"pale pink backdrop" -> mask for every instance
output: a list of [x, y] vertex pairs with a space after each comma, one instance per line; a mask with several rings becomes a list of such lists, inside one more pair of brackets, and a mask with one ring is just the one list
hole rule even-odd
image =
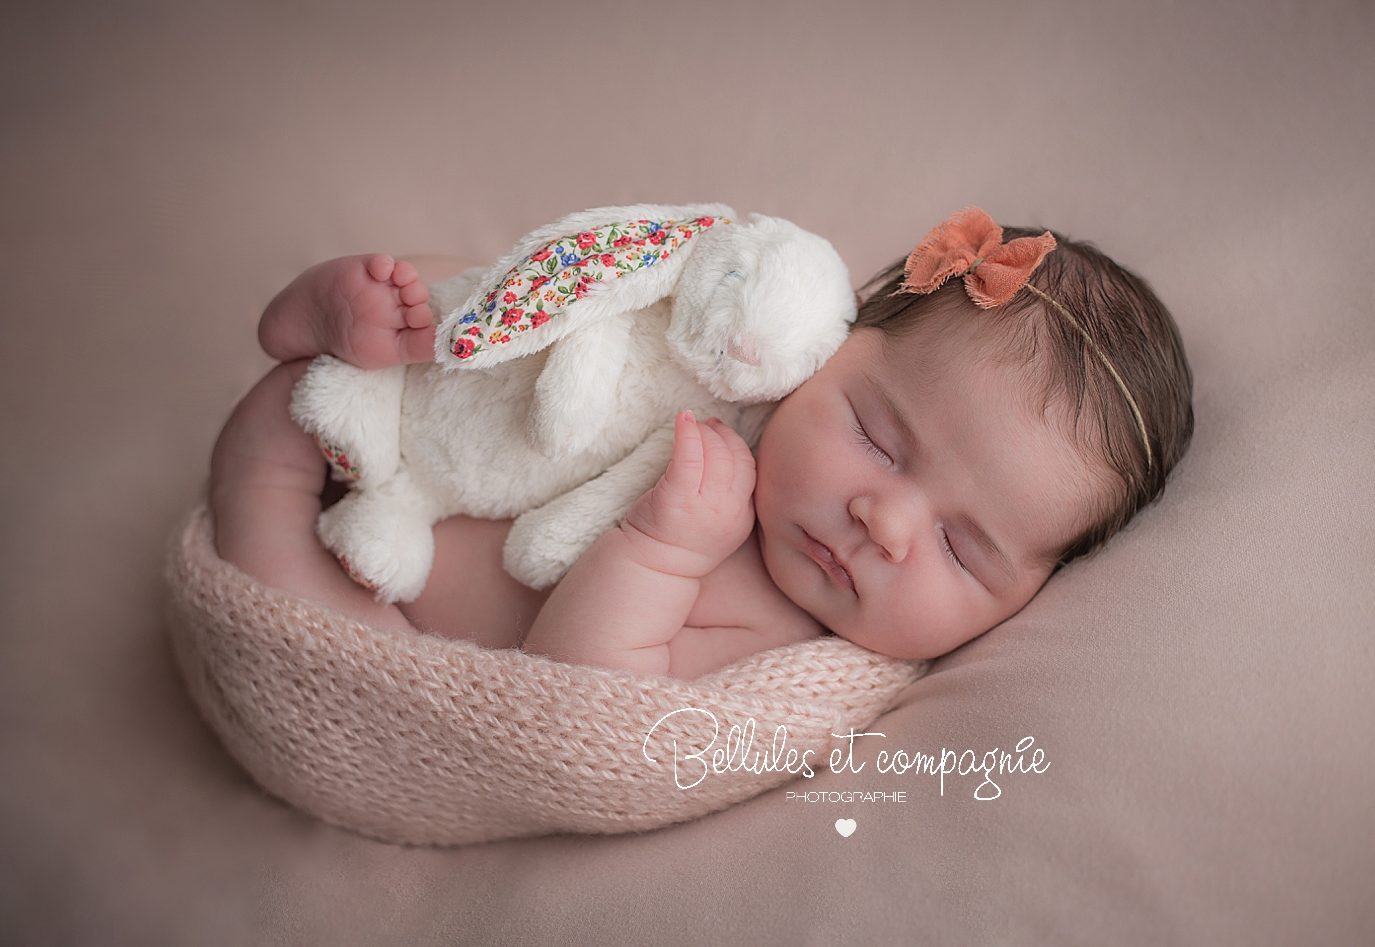
[[[1375, 457], [1375, 295], [1372, 291], [1375, 15], [1368, 3], [816, 3], [150, 3], [32, 5], [9, 11], [0, 41], [3, 465], [0, 842], [0, 939], [17, 943], [709, 943], [713, 942], [1352, 943], [1374, 940], [1375, 815], [1371, 470]], [[1101, 555], [1073, 566], [1021, 614], [945, 660], [875, 727], [910, 749], [1005, 747], [1031, 733], [1054, 761], [1045, 775], [1010, 781], [996, 803], [910, 777], [821, 776], [805, 789], [906, 789], [905, 805], [795, 804], [775, 792], [707, 819], [638, 837], [546, 839], [455, 850], [393, 848], [310, 820], [261, 793], [222, 751], [183, 693], [166, 647], [160, 571], [167, 535], [202, 492], [212, 439], [236, 399], [268, 366], [253, 333], [258, 310], [296, 271], [321, 258], [369, 250], [446, 252], [490, 260], [526, 230], [581, 206], [705, 200], [787, 217], [832, 239], [859, 283], [952, 210], [973, 202], [1007, 223], [1046, 225], [1091, 240], [1145, 274], [1176, 312], [1197, 374], [1197, 440], [1162, 502]], [[831, 828], [843, 816], [859, 823], [847, 840]]]

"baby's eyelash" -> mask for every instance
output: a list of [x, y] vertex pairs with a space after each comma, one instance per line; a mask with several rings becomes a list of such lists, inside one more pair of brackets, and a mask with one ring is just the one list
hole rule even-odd
[[857, 419], [851, 426], [860, 443], [864, 445], [868, 451], [878, 458], [886, 462], [890, 462], [891, 458], [884, 450], [877, 445], [867, 433], [862, 424]]
[[963, 571], [968, 572], [968, 570], [959, 558], [954, 552], [953, 548], [949, 541], [948, 533], [941, 529], [942, 545], [948, 557]]

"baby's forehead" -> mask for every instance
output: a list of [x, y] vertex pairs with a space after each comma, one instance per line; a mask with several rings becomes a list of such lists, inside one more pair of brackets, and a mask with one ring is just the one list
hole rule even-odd
[[1019, 411], [1035, 418], [1053, 415], [1045, 360], [1019, 346], [1004, 328], [994, 324], [981, 311], [971, 307], [975, 315], [939, 319], [930, 317], [920, 324], [900, 332], [880, 332], [881, 343], [871, 350], [870, 365], [895, 383], [897, 400], [917, 400], [952, 389], [974, 389], [988, 396], [979, 400], [1000, 413]]
[[1054, 556], [1097, 517], [1110, 499], [1114, 481], [1109, 467], [1093, 448], [1094, 417], [1087, 409], [1076, 413], [1072, 401], [1049, 392], [1042, 367], [1012, 355], [987, 327], [944, 327], [942, 332], [920, 332], [886, 339], [860, 373], [860, 385], [895, 416], [895, 425], [910, 424], [925, 464], [945, 478], [962, 480], [995, 503], [1016, 507], [1035, 552]]

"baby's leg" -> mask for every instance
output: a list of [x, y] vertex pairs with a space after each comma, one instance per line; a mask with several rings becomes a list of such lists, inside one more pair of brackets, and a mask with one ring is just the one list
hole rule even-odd
[[467, 638], [488, 649], [517, 648], [551, 592], [526, 588], [505, 572], [502, 564], [504, 543], [513, 521], [478, 519], [459, 515], [448, 518], [433, 526], [435, 549], [431, 579], [415, 602], [397, 604], [401, 611], [418, 630], [443, 636]]
[[326, 465], [314, 441], [291, 420], [288, 411], [292, 388], [310, 364], [306, 359], [277, 365], [239, 402], [219, 436], [212, 455], [209, 497], [215, 528], [215, 544], [221, 557], [268, 585], [322, 603], [376, 627], [415, 631], [397, 607], [376, 602], [370, 593], [352, 581], [316, 537], [315, 524], [321, 510], [320, 494], [325, 483]]

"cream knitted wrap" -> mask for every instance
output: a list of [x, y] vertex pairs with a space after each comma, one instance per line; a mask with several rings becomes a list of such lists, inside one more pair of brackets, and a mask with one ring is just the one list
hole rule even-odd
[[724, 748], [730, 729], [754, 722], [753, 757], [767, 757], [778, 725], [786, 726], [787, 747], [813, 751], [812, 770], [824, 769], [829, 752], [850, 729], [864, 730], [927, 665], [888, 659], [831, 636], [757, 654], [693, 682], [570, 665], [515, 650], [488, 650], [466, 641], [380, 630], [262, 584], [217, 556], [211, 515], [203, 504], [191, 513], [172, 542], [167, 565], [172, 643], [179, 667], [199, 709], [234, 758], [269, 792], [327, 822], [390, 842], [448, 845], [561, 832], [614, 833], [651, 829], [718, 811], [797, 777], [782, 768], [708, 773], [695, 788], [679, 789], [674, 776], [675, 740], [685, 754], [711, 743], [712, 729], [704, 713], [670, 713], [687, 707], [711, 712], [720, 726], [712, 750]]

